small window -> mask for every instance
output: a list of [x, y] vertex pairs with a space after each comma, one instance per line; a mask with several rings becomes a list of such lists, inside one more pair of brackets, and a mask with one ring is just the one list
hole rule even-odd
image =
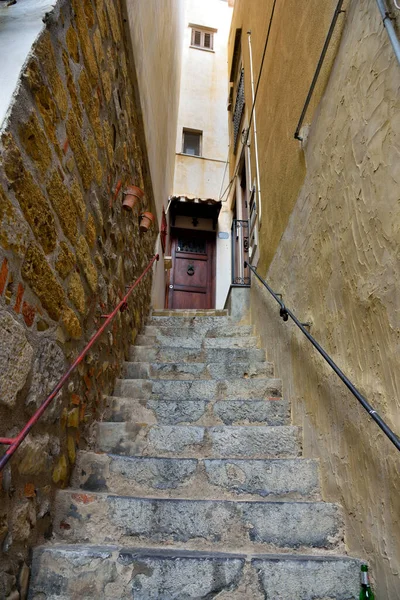
[[202, 133], [198, 131], [188, 130], [183, 130], [183, 148], [182, 152], [189, 155], [196, 156], [201, 156], [201, 147]]
[[209, 50], [213, 50], [213, 39], [214, 33], [210, 31], [199, 29], [192, 28], [192, 33], [191, 44], [192, 46]]

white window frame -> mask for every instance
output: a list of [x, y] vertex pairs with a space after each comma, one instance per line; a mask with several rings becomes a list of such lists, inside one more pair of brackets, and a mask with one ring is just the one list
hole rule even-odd
[[[203, 131], [189, 128], [183, 128], [182, 133], [182, 153], [186, 156], [198, 157], [202, 157], [203, 135]], [[190, 154], [186, 152], [185, 151], [185, 134], [199, 135], [199, 154]]]
[[[211, 52], [214, 52], [214, 34], [218, 31], [213, 28], [209, 28], [192, 24], [188, 24], [191, 29], [191, 40], [190, 47], [192, 48], [199, 49]], [[210, 36], [209, 39], [210, 43], [207, 47], [205, 40], [207, 39], [206, 36]], [[200, 42], [198, 45], [196, 42], [196, 33], [200, 38]]]

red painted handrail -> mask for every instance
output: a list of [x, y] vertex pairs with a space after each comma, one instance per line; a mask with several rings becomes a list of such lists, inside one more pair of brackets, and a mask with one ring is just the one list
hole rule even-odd
[[153, 257], [148, 265], [141, 275], [129, 289], [123, 298], [111, 313], [105, 316], [106, 320], [90, 340], [84, 349], [79, 355], [56, 385], [54, 389], [38, 409], [21, 431], [15, 438], [0, 438], [0, 444], [9, 446], [4, 455], [0, 459], [0, 472], [8, 462], [34, 425], [40, 418], [62, 388], [72, 373], [84, 358], [87, 353], [119, 311], [124, 311], [127, 307], [127, 301], [132, 292], [151, 268], [156, 260], [160, 260], [158, 254]]

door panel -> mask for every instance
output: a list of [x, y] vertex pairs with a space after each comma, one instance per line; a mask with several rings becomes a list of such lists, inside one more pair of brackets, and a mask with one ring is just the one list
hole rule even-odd
[[177, 252], [175, 259], [175, 266], [176, 270], [175, 275], [175, 289], [177, 285], [206, 288], [208, 283], [208, 264], [207, 257], [195, 255], [189, 257], [188, 256]]
[[205, 309], [214, 307], [215, 283], [215, 233], [190, 230], [171, 229], [171, 249], [173, 264], [171, 272], [170, 286], [168, 298], [168, 307], [178, 309]]

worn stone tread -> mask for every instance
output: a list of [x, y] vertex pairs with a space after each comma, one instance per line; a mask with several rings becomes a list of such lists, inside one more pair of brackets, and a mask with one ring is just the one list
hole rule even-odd
[[201, 337], [196, 335], [183, 337], [177, 337], [157, 335], [149, 335], [139, 334], [136, 338], [135, 343], [137, 346], [150, 347], [173, 347], [190, 349], [211, 348], [236, 349], [247, 349], [259, 347], [259, 338], [255, 336], [210, 337]]
[[226, 324], [222, 326], [214, 324], [205, 324], [186, 326], [181, 324], [173, 325], [146, 325], [141, 335], [159, 337], [162, 339], [168, 337], [183, 337], [203, 339], [206, 337], [216, 338], [214, 337], [239, 337], [254, 336], [253, 327], [246, 325]]
[[116, 600], [205, 600], [218, 597], [224, 600], [266, 600], [323, 600], [327, 598], [338, 600], [354, 600], [358, 597], [360, 561], [343, 556], [327, 557], [266, 554], [250, 555], [234, 553], [200, 552], [186, 550], [155, 548], [126, 548], [118, 546], [72, 545], [57, 544], [38, 547], [34, 551], [30, 592], [28, 600], [70, 600], [74, 598]]
[[239, 547], [250, 549], [270, 551], [274, 548], [293, 549], [300, 551], [324, 550], [328, 551], [341, 549], [343, 543], [342, 516], [340, 506], [331, 503], [295, 501], [266, 501], [194, 500], [167, 498], [140, 498], [67, 490], [57, 491], [54, 531], [57, 537], [72, 542], [102, 543], [111, 541], [124, 544], [141, 545], [174, 544], [178, 547], [204, 550], [214, 548], [234, 550]]
[[181, 319], [186, 317], [190, 318], [203, 317], [227, 317], [229, 314], [228, 310], [224, 309], [158, 309], [153, 309], [151, 313], [151, 317], [176, 317]]
[[262, 378], [274, 378], [274, 369], [273, 364], [265, 361], [246, 361], [230, 363], [228, 362], [215, 363], [185, 362], [181, 363], [173, 362], [125, 362], [123, 369], [123, 377], [130, 379], [144, 379], [177, 380], [208, 380], [212, 379], [219, 380], [225, 380], [231, 378], [243, 378], [247, 379]]
[[180, 362], [195, 363], [201, 362], [204, 363], [230, 363], [246, 361], [252, 361], [256, 362], [265, 361], [266, 354], [264, 349], [258, 348], [195, 348], [171, 347], [167, 345], [162, 347], [148, 346], [133, 346], [130, 350], [130, 360], [135, 361], [153, 362], [158, 361], [163, 362], [182, 363]]
[[260, 424], [273, 426], [284, 425], [290, 425], [291, 419], [289, 401], [279, 398], [255, 400], [250, 399], [240, 400], [160, 399], [147, 398], [138, 399], [122, 397], [108, 397], [106, 403], [106, 420], [112, 422], [123, 422], [167, 425], [192, 424], [205, 426], [222, 425], [241, 425]]
[[228, 458], [291, 458], [301, 455], [300, 428], [293, 426], [219, 426], [207, 427], [188, 425], [146, 425], [131, 423], [99, 422], [97, 426], [97, 447], [99, 451], [127, 456], [158, 456]]
[[72, 483], [73, 487], [93, 492], [110, 492], [123, 495], [167, 497], [180, 497], [190, 499], [232, 499], [240, 497], [259, 499], [320, 499], [318, 461], [311, 459], [274, 459], [264, 460], [242, 459], [201, 459], [145, 457], [128, 457], [82, 451], [78, 453]]
[[114, 394], [118, 396], [135, 398], [172, 399], [230, 399], [255, 399], [278, 398], [282, 397], [282, 380], [274, 378], [265, 378], [253, 379], [237, 378], [239, 379], [215, 380], [199, 380], [195, 379], [184, 381], [163, 381], [156, 379], [120, 379], [116, 381]]

